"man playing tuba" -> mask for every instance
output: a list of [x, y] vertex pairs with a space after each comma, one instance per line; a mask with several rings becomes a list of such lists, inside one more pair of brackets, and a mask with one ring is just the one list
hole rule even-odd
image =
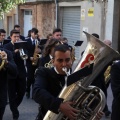
[[[72, 107], [72, 106], [74, 103], [73, 101], [69, 101], [63, 102], [63, 99], [58, 97], [58, 95], [62, 89], [65, 83], [65, 80], [66, 74], [63, 70], [63, 68], [67, 68], [67, 72], [71, 73], [72, 59], [71, 52], [68, 46], [64, 45], [59, 45], [55, 47], [53, 54], [53, 66], [55, 66], [50, 69], [51, 68], [43, 68], [39, 67], [36, 72], [35, 75], [35, 81], [33, 91], [33, 99], [38, 103], [41, 105], [41, 117], [38, 117], [40, 118], [36, 120], [43, 120], [43, 118], [47, 111], [49, 110], [57, 114], [60, 112], [61, 112], [70, 119], [73, 120], [77, 120], [77, 118], [79, 111], [78, 109]], [[96, 116], [101, 118], [101, 114], [100, 116]], [[52, 118], [50, 119], [52, 120]]]

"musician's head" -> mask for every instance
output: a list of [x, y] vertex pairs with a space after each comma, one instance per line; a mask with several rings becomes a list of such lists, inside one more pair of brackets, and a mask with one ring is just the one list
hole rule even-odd
[[13, 43], [20, 40], [20, 32], [19, 31], [14, 29], [15, 30], [11, 30], [10, 35], [11, 40]]
[[57, 71], [61, 74], [65, 74], [62, 69], [64, 67], [68, 69], [70, 69], [72, 66], [72, 55], [70, 50], [69, 47], [63, 44], [62, 44], [60, 45], [59, 45], [54, 48], [53, 59], [53, 64], [55, 68], [56, 66]]
[[38, 35], [38, 29], [36, 28], [32, 28], [31, 31], [31, 36], [33, 39], [37, 39]]
[[48, 55], [54, 56], [53, 55], [54, 47], [62, 43], [58, 40], [53, 38], [54, 39], [50, 39], [49, 42], [48, 40], [45, 46], [43, 51], [43, 55], [44, 57]]
[[6, 31], [4, 29], [0, 29], [0, 42], [1, 42], [5, 39], [6, 33]]
[[57, 28], [53, 30], [53, 38], [60, 40], [60, 39], [62, 35], [62, 30], [59, 28]]
[[14, 25], [14, 29], [20, 32], [20, 25]]
[[111, 40], [105, 39], [103, 42], [107, 45], [111, 47], [112, 45], [112, 44]]
[[99, 35], [96, 33], [92, 33], [93, 36], [99, 39]]

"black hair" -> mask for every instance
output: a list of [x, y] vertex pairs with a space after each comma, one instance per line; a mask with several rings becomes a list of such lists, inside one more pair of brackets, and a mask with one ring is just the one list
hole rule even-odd
[[28, 34], [27, 37], [31, 37], [31, 30], [28, 30]]
[[92, 35], [97, 38], [99, 39], [99, 35], [95, 33], [92, 34]]
[[62, 44], [55, 46], [54, 51], [53, 58], [54, 56], [56, 51], [64, 52], [65, 54], [66, 51], [70, 51], [71, 54], [70, 48], [69, 50], [69, 46]]
[[53, 31], [53, 34], [57, 32], [61, 32], [63, 31], [59, 28], [55, 28]]
[[11, 29], [10, 36], [12, 36], [14, 34], [19, 34], [21, 33], [17, 30], [13, 29], [12, 31]]
[[5, 33], [7, 32], [3, 29], [0, 29], [0, 36], [1, 34], [1, 33]]
[[31, 31], [31, 33], [38, 34], [38, 29], [36, 28], [32, 28]]
[[14, 25], [14, 29], [17, 28], [21, 27], [19, 26], [21, 25]]

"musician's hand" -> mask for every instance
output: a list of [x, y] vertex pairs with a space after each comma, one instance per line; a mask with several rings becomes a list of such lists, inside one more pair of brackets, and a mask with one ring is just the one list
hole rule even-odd
[[15, 49], [14, 51], [16, 54], [19, 50], [20, 49]]
[[77, 115], [79, 114], [76, 114], [80, 111], [76, 109], [71, 106], [72, 104], [73, 106], [73, 102], [65, 102], [60, 104], [60, 108], [59, 108], [61, 112], [71, 120], [76, 120], [77, 119]]
[[8, 62], [7, 57], [7, 53], [4, 51], [0, 51], [0, 56], [2, 60], [5, 60], [5, 64], [9, 63]]
[[95, 119], [96, 120], [100, 120], [104, 114], [102, 111], [99, 111], [96, 116]]
[[0, 51], [0, 55], [2, 60], [7, 60], [7, 53], [4, 51]]

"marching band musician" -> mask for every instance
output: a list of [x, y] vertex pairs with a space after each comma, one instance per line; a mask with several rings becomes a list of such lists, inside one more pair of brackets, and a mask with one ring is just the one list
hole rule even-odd
[[[79, 110], [76, 109], [71, 106], [74, 102], [69, 101], [65, 102], [63, 102], [63, 99], [57, 97], [60, 92], [62, 89], [65, 83], [65, 76], [66, 76], [65, 72], [61, 69], [66, 68], [69, 73], [71, 71], [72, 63], [71, 52], [68, 46], [64, 45], [59, 45], [54, 48], [53, 57], [53, 66], [51, 69], [42, 67], [40, 67], [36, 70], [35, 77], [35, 81], [33, 91], [33, 97], [35, 101], [41, 105], [41, 117], [38, 117], [40, 118], [36, 120], [43, 120], [43, 118], [47, 111], [49, 110], [55, 113], [59, 113], [60, 110], [65, 116], [72, 120], [76, 120]], [[97, 119], [100, 119], [101, 117], [102, 111], [97, 117]]]
[[[53, 56], [54, 47], [62, 43], [58, 40], [56, 39], [51, 39], [48, 41], [47, 42], [43, 50], [43, 52], [42, 56], [39, 60], [39, 66], [47, 68], [50, 68], [54, 66], [52, 64]], [[41, 106], [39, 106], [38, 110], [39, 110], [38, 114], [36, 118], [36, 120], [38, 119], [39, 120], [39, 117], [42, 117], [40, 116], [41, 110]]]
[[0, 48], [3, 48], [3, 44], [5, 43], [3, 43], [6, 35], [6, 31], [4, 29], [0, 29]]
[[111, 66], [111, 87], [113, 95], [112, 108], [111, 120], [120, 120], [120, 112], [119, 114], [120, 108], [120, 60], [118, 60], [112, 63], [114, 64]]
[[28, 58], [26, 62], [27, 68], [27, 78], [26, 93], [26, 97], [29, 98], [30, 98], [30, 89], [32, 84], [33, 86], [34, 82], [34, 73], [36, 69], [38, 67], [38, 63], [37, 65], [32, 65], [32, 64], [34, 60], [34, 52], [36, 55], [35, 51], [38, 53], [42, 52], [41, 51], [40, 48], [37, 48], [37, 51], [35, 50], [36, 46], [35, 40], [36, 42], [36, 40], [40, 41], [38, 38], [38, 29], [36, 28], [32, 28], [31, 31], [31, 38], [30, 36], [27, 40], [26, 38], [27, 44], [27, 46]]
[[18, 73], [17, 78], [12, 80], [12, 82], [10, 81], [8, 81], [8, 92], [9, 98], [10, 108], [12, 112], [13, 116], [13, 120], [18, 120], [19, 114], [18, 107], [21, 103], [23, 99], [26, 89], [26, 71], [24, 63], [24, 61], [21, 57], [20, 54], [19, 49], [15, 49], [15, 47], [14, 43], [20, 40], [20, 35], [19, 31], [15, 30], [13, 30], [10, 32], [11, 42], [8, 43], [4, 45], [4, 49], [5, 48], [9, 50], [13, 53], [13, 57], [15, 62], [17, 66], [17, 69]]
[[[14, 25], [14, 30], [15, 30], [19, 31], [19, 34], [20, 32], [20, 25]], [[20, 36], [20, 39], [24, 41], [25, 39], [25, 37], [20, 34]], [[9, 37], [8, 35], [7, 39], [11, 39], [10, 35]]]
[[[11, 83], [13, 78], [14, 79], [15, 79], [17, 75], [17, 67], [13, 59], [12, 53], [9, 51], [5, 49], [1, 48], [0, 49], [0, 61], [3, 61], [4, 60], [5, 61], [4, 64], [3, 68], [0, 69], [0, 120], [4, 119], [3, 118], [3, 116], [5, 109], [5, 107], [7, 103], [7, 83], [9, 79]], [[1, 66], [1, 62], [0, 62], [0, 66]]]

